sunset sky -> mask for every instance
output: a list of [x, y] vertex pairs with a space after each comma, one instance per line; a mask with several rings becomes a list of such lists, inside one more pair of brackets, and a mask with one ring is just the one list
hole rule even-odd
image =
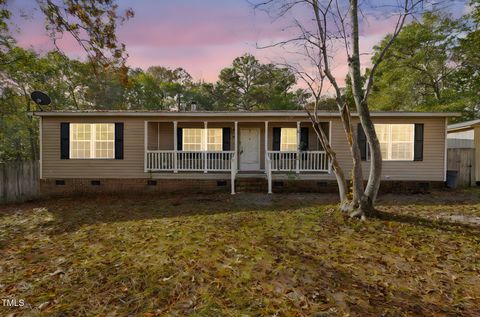
[[[272, 43], [289, 37], [288, 31], [282, 31], [289, 21], [272, 22], [272, 18], [263, 12], [255, 11], [246, 0], [141, 0], [129, 1], [123, 0], [119, 2], [121, 8], [133, 7], [136, 16], [119, 28], [119, 40], [127, 45], [127, 50], [130, 56], [128, 60], [128, 66], [146, 68], [153, 65], [172, 67], [184, 67], [196, 80], [215, 81], [221, 69], [230, 65], [234, 58], [245, 53], [252, 53], [264, 62], [276, 62], [288, 57], [283, 50], [275, 49], [256, 49], [256, 43]], [[53, 47], [45, 32], [43, 18], [34, 0], [10, 0], [10, 7], [14, 13], [14, 22], [17, 29], [16, 38], [20, 46], [33, 48], [44, 53]], [[388, 12], [376, 12], [362, 22], [362, 51], [367, 52], [393, 28], [394, 19], [388, 17]], [[63, 49], [72, 57], [82, 56], [79, 46], [66, 36], [61, 42]], [[469, 11], [464, 1], [450, 0], [448, 10], [457, 17]], [[340, 52], [335, 59], [336, 63], [335, 73], [342, 82], [347, 68]], [[372, 5], [377, 5], [391, 1], [389, 0], [365, 0]]]

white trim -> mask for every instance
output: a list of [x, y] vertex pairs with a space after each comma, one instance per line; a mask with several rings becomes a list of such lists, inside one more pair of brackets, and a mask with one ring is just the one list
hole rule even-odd
[[[92, 111], [74, 112], [70, 111], [38, 112], [30, 112], [29, 114], [36, 116], [55, 116], [60, 117], [83, 116], [111, 116], [115, 117], [122, 116], [140, 116], [163, 117], [270, 117], [283, 117], [287, 118], [292, 117], [304, 117], [308, 120], [308, 117], [305, 111], [247, 111], [243, 112], [237, 111], [211, 111], [179, 112], [167, 112], [157, 111], [153, 112], [143, 111], [134, 112], [130, 111]], [[457, 112], [371, 112], [371, 117], [459, 117], [461, 114]], [[332, 117], [340, 117], [339, 112], [317, 112], [317, 116]], [[350, 114], [353, 118], [359, 115], [355, 112]]]
[[42, 161], [43, 153], [43, 141], [42, 143], [43, 137], [43, 131], [42, 127], [43, 123], [42, 118], [41, 116], [39, 119], [39, 178], [42, 179], [43, 179], [43, 159]]

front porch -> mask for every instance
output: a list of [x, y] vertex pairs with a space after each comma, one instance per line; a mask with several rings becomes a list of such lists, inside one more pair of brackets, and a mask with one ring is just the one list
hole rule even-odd
[[[309, 122], [216, 122], [181, 122], [175, 121], [171, 122], [163, 121], [159, 122], [145, 121], [145, 156], [144, 169], [146, 173], [176, 174], [180, 173], [189, 175], [201, 173], [229, 174], [231, 181], [231, 193], [235, 194], [235, 180], [239, 172], [252, 174], [262, 177], [266, 177], [268, 181], [268, 192], [272, 193], [272, 181], [274, 173], [290, 174], [305, 174], [330, 173], [330, 165], [326, 153], [321, 147]], [[330, 136], [330, 123], [321, 124], [325, 132]]]

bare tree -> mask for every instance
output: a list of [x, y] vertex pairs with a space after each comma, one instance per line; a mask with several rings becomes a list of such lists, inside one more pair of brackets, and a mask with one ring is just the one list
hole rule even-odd
[[[382, 166], [382, 159], [380, 146], [369, 111], [368, 99], [378, 66], [404, 26], [409, 17], [414, 17], [422, 11], [433, 8], [433, 1], [425, 0], [393, 0], [378, 7], [372, 7], [367, 0], [363, 2], [363, 7], [355, 0], [269, 0], [254, 4], [256, 8], [274, 15], [276, 21], [293, 15], [293, 26], [298, 30], [298, 34], [287, 40], [259, 47], [265, 48], [277, 46], [292, 49], [308, 60], [309, 67], [305, 69], [305, 65], [287, 63], [300, 79], [305, 82], [313, 97], [313, 108], [306, 109], [318, 139], [324, 148], [331, 162], [337, 180], [341, 202], [340, 209], [353, 217], [364, 217], [375, 212], [374, 205], [380, 185]], [[350, 196], [349, 187], [344, 171], [336, 158], [336, 153], [330, 144], [325, 132], [321, 129], [317, 112], [319, 104], [325, 88], [326, 81], [333, 89], [337, 106], [351, 153], [353, 166], [351, 171], [352, 191]], [[390, 35], [389, 41], [367, 73], [365, 84], [363, 84], [364, 73], [360, 57], [360, 30], [359, 16], [363, 16], [367, 9], [378, 10], [383, 12], [396, 20], [395, 26]], [[365, 186], [361, 163], [361, 152], [352, 122], [352, 117], [343, 92], [332, 71], [334, 66], [332, 56], [337, 48], [343, 48], [348, 65], [356, 111], [368, 143], [370, 158], [370, 168], [367, 182]], [[296, 12], [301, 12], [302, 19], [294, 18]]]

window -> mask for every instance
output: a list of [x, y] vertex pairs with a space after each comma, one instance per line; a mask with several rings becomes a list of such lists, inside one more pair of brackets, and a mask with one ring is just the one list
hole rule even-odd
[[413, 160], [414, 152], [414, 124], [375, 124], [375, 128], [380, 144], [382, 156], [383, 160]]
[[95, 124], [82, 124], [70, 123], [70, 158], [75, 159], [114, 159], [114, 124], [107, 123]]
[[223, 145], [223, 136], [221, 128], [204, 129], [192, 128], [184, 128], [183, 131], [183, 151], [222, 151]]
[[217, 128], [215, 129], [208, 129], [208, 140], [207, 147], [208, 151], [222, 151], [223, 147], [223, 132], [221, 128]]
[[202, 149], [202, 145], [204, 141], [204, 132], [203, 134], [204, 129], [183, 129], [183, 150], [186, 151], [201, 151]]
[[295, 128], [281, 128], [281, 143], [280, 150], [283, 151], [297, 151], [297, 129]]

